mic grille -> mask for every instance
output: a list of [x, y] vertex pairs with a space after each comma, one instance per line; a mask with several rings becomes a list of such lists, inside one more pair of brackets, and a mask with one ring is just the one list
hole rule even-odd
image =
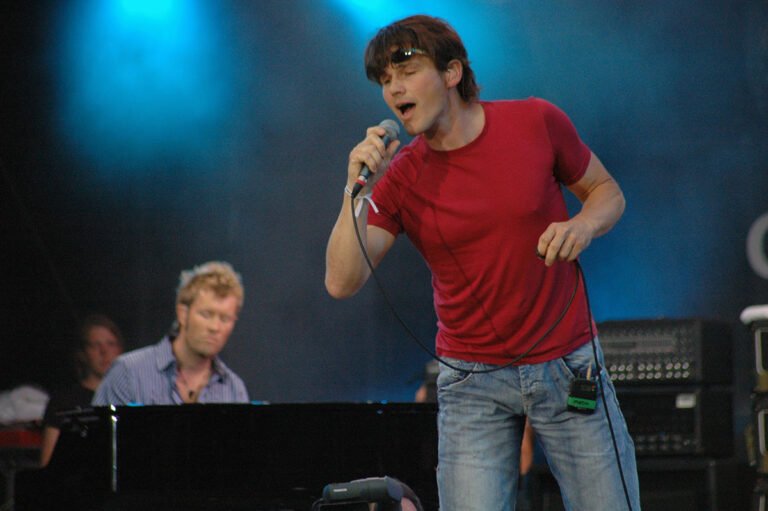
[[399, 135], [399, 126], [394, 120], [390, 119], [385, 119], [378, 125], [385, 129], [390, 139], [397, 139]]

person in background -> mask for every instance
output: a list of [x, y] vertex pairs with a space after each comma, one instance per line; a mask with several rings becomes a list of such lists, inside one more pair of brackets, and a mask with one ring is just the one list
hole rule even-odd
[[56, 413], [90, 406], [94, 393], [113, 362], [123, 351], [124, 347], [122, 334], [116, 324], [109, 318], [100, 314], [94, 314], [85, 318], [80, 327], [77, 348], [75, 352], [75, 364], [78, 379], [77, 383], [53, 392], [44, 413], [40, 461], [41, 468], [46, 466], [49, 462], [60, 433], [61, 419]]
[[426, 403], [437, 402], [436, 382], [439, 371], [439, 364], [437, 360], [433, 359], [428, 362], [425, 365], [424, 375], [422, 383], [415, 393], [414, 400], [415, 402]]
[[165, 405], [199, 403], [248, 403], [248, 395], [242, 379], [225, 365], [219, 355], [226, 345], [237, 321], [244, 299], [244, 291], [239, 274], [227, 262], [207, 262], [188, 271], [182, 271], [176, 297], [175, 320], [171, 333], [155, 344], [126, 353], [117, 359], [97, 390], [92, 402], [95, 406], [118, 405]]

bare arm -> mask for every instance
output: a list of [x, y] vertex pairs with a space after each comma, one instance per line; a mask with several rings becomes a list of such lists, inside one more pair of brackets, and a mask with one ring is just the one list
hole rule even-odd
[[[355, 233], [349, 204], [350, 198], [345, 195], [344, 203], [330, 237], [326, 253], [326, 273], [325, 282], [327, 291], [335, 298], [344, 298], [354, 295], [365, 283], [370, 275], [370, 270], [363, 256]], [[386, 230], [373, 226], [366, 227], [367, 215], [367, 205], [363, 205], [363, 210], [357, 220], [363, 241], [372, 264], [376, 267], [394, 243], [395, 237]]]
[[551, 224], [540, 237], [537, 248], [538, 253], [545, 256], [545, 265], [550, 266], [556, 261], [573, 261], [588, 247], [593, 238], [603, 235], [611, 229], [623, 214], [625, 207], [625, 199], [619, 186], [593, 152], [585, 176], [568, 188], [582, 203], [582, 209], [577, 215], [565, 222], [556, 222]]
[[44, 467], [48, 465], [60, 433], [60, 429], [50, 426], [46, 426], [43, 430], [40, 454], [40, 467]]
[[[326, 267], [325, 284], [329, 294], [335, 298], [344, 298], [354, 295], [365, 284], [371, 273], [360, 249], [355, 232], [355, 220], [372, 264], [376, 267], [394, 243], [395, 237], [386, 230], [373, 226], [367, 226], [368, 203], [364, 203], [358, 219], [354, 220], [351, 210], [351, 197], [345, 193], [340, 212], [329, 239], [326, 252]], [[377, 126], [368, 129], [366, 138], [352, 150], [349, 157], [347, 185], [350, 190], [363, 166], [368, 166], [372, 173], [367, 186], [372, 187], [387, 168], [391, 159], [399, 145], [399, 141], [394, 141], [385, 149], [382, 139], [385, 133], [383, 128]]]

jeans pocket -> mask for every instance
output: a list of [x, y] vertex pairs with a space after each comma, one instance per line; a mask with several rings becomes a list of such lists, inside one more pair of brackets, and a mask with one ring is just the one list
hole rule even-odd
[[[471, 372], [479, 365], [475, 362], [471, 362], [449, 358], [444, 358], [445, 363], [440, 363], [440, 371], [437, 380], [437, 386], [438, 390], [445, 389], [459, 385], [469, 380], [473, 373]], [[451, 365], [446, 365], [446, 363]]]
[[559, 364], [563, 370], [564, 374], [569, 381], [573, 381], [577, 378], [586, 378], [588, 371], [592, 377], [596, 376], [596, 366], [591, 343], [587, 342], [570, 353], [563, 356], [558, 359]]

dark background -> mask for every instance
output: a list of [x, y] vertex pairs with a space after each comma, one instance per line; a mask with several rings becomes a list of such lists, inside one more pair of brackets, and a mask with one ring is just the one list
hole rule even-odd
[[[2, 3], [2, 79], [0, 91], [0, 253], [4, 278], [0, 284], [0, 390], [28, 382], [49, 389], [70, 381], [68, 352], [77, 320], [90, 311], [106, 312], [123, 328], [130, 349], [156, 342], [170, 326], [179, 271], [208, 260], [229, 260], [242, 274], [246, 290], [245, 308], [223, 357], [245, 380], [252, 398], [271, 402], [411, 400], [428, 358], [402, 330], [372, 282], [351, 300], [334, 301], [323, 285], [325, 244], [341, 203], [348, 152], [370, 126], [389, 116], [377, 87], [367, 82], [361, 65], [364, 45], [378, 27], [405, 15], [424, 12], [448, 19], [464, 38], [485, 99], [543, 97], [561, 106], [624, 189], [629, 207], [614, 231], [595, 241], [582, 258], [596, 320], [669, 317], [704, 317], [732, 323], [736, 356], [737, 434], [749, 418], [749, 391], [754, 379], [751, 341], [738, 315], [748, 305], [768, 303], [768, 280], [749, 265], [745, 246], [750, 227], [768, 208], [768, 5], [763, 1], [591, 1], [363, 2], [349, 0], [235, 1], [74, 1]], [[406, 239], [400, 240], [381, 266], [380, 275], [398, 312], [429, 346], [436, 329], [428, 271]]]

